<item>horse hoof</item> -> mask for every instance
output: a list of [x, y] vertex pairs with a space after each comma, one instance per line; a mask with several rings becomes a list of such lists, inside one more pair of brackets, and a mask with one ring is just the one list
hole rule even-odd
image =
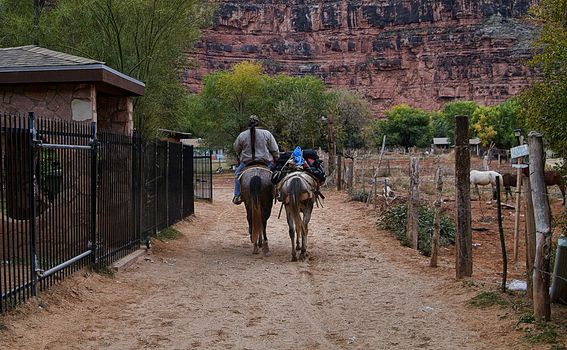
[[297, 260], [297, 258], [294, 254], [291, 259], [292, 262], [296, 262]]
[[259, 254], [259, 250], [258, 247], [255, 246], [253, 250], [253, 254]]
[[299, 257], [299, 259], [301, 262], [305, 261], [306, 255], [304, 252], [302, 252]]
[[265, 256], [267, 256], [271, 255], [270, 252], [269, 248], [267, 244], [265, 244], [262, 249], [263, 252]]

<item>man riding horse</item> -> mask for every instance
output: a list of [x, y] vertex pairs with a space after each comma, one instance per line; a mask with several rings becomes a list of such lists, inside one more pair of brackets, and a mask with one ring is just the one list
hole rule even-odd
[[251, 115], [249, 119], [248, 129], [240, 133], [234, 144], [234, 149], [238, 157], [240, 163], [235, 172], [234, 192], [233, 203], [237, 205], [242, 203], [240, 188], [239, 177], [242, 169], [248, 165], [257, 164], [263, 164], [270, 167], [275, 160], [279, 157], [279, 150], [278, 145], [274, 137], [268, 130], [257, 128], [259, 125], [259, 118], [255, 115]]

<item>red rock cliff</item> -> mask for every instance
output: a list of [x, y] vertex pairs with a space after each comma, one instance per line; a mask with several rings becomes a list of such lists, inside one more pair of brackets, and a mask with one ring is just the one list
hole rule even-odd
[[525, 61], [530, 58], [529, 42], [534, 32], [534, 28], [520, 19], [527, 14], [530, 0], [450, 0], [326, 1], [228, 0], [218, 2], [218, 10], [212, 28], [204, 31], [201, 41], [189, 56], [195, 58], [198, 67], [185, 71], [184, 80], [189, 90], [198, 92], [203, 75], [214, 70], [225, 69], [242, 60], [260, 60], [270, 73], [284, 72], [292, 75], [311, 74], [321, 77], [328, 85], [359, 91], [371, 100], [378, 116], [386, 109], [396, 104], [405, 103], [430, 110], [437, 109], [448, 101], [468, 99], [489, 105], [498, 103], [516, 94], [527, 85], [527, 78], [531, 73], [525, 66]]

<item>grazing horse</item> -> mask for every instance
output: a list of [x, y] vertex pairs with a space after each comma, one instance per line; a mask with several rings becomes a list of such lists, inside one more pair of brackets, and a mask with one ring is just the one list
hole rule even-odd
[[260, 246], [265, 254], [269, 253], [268, 241], [266, 233], [267, 222], [270, 216], [273, 203], [273, 199], [274, 187], [271, 181], [272, 172], [265, 166], [255, 165], [243, 169], [239, 179], [241, 187], [241, 196], [246, 208], [250, 239], [254, 245], [253, 254], [258, 254]]
[[[289, 228], [289, 234], [291, 242], [291, 261], [297, 261], [296, 250], [300, 251], [299, 260], [304, 261], [307, 254], [307, 247], [308, 225], [310, 220], [313, 207], [318, 195], [317, 188], [317, 181], [310, 175], [301, 171], [296, 171], [287, 175], [282, 181], [280, 191], [281, 198], [286, 210], [286, 215]], [[294, 237], [297, 242], [294, 249]], [[302, 218], [300, 214], [304, 214]]]
[[[544, 171], [544, 180], [546, 187], [551, 186], [557, 185], [562, 193], [562, 204], [565, 205], [565, 180], [558, 171], [552, 170]], [[503, 182], [505, 190], [506, 195], [506, 199], [508, 199], [508, 194], [511, 193], [510, 187], [517, 187], [517, 176], [512, 174], [503, 174]], [[524, 176], [529, 177], [529, 168], [523, 168], [522, 173]]]
[[477, 185], [485, 186], [490, 184], [492, 188], [493, 195], [493, 199], [497, 198], [496, 197], [496, 178], [500, 176], [500, 186], [502, 187], [503, 184], [501, 175], [495, 171], [484, 171], [470, 170], [470, 183], [475, 185], [475, 186], [480, 202], [481, 198], [480, 193]]

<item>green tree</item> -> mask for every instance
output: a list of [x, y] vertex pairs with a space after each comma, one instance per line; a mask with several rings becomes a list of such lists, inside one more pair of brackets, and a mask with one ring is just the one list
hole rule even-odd
[[[433, 117], [435, 121], [434, 123], [436, 136], [443, 137], [448, 137], [451, 142], [455, 142], [454, 141], [455, 116], [462, 115], [468, 116], [470, 119], [475, 111], [478, 107], [477, 103], [473, 101], [456, 101], [445, 104], [440, 116]], [[469, 119], [469, 131], [471, 138], [475, 135], [470, 121]]]
[[387, 142], [391, 145], [399, 145], [404, 147], [407, 152], [411, 146], [426, 147], [431, 143], [430, 115], [426, 111], [403, 104], [396, 106], [385, 112], [386, 118], [375, 122], [374, 127], [374, 136], [375, 140], [382, 140], [382, 135], [387, 135]]
[[[34, 25], [34, 16], [33, 1], [0, 0], [0, 8], [5, 9], [1, 17], [3, 24], [0, 35], [3, 45], [24, 45], [36, 42], [41, 46], [102, 61], [111, 67], [146, 83], [146, 93], [144, 97], [135, 100], [135, 126], [147, 135], [153, 136], [158, 127], [171, 127], [177, 125], [178, 119], [186, 113], [187, 95], [180, 81], [180, 70], [187, 66], [184, 52], [194, 44], [199, 35], [199, 29], [211, 19], [211, 9], [204, 0], [123, 0], [119, 1], [107, 0], [57, 0], [52, 7], [40, 9], [36, 25]], [[14, 27], [6, 20], [16, 19], [18, 24]]]
[[521, 95], [522, 114], [522, 122], [530, 129], [542, 132], [547, 143], [551, 148], [563, 157], [567, 159], [567, 136], [565, 132], [567, 125], [567, 0], [542, 0], [533, 6], [531, 12], [533, 19], [541, 24], [540, 30], [533, 44], [535, 53], [530, 65], [541, 75], [534, 84]]
[[[351, 148], [363, 148], [367, 146], [363, 134], [370, 122], [372, 115], [370, 104], [363, 96], [349, 91], [336, 89], [338, 90], [331, 90], [328, 94], [328, 111], [333, 116], [334, 136], [336, 145], [338, 149]], [[325, 128], [324, 133], [326, 139], [327, 131]]]

